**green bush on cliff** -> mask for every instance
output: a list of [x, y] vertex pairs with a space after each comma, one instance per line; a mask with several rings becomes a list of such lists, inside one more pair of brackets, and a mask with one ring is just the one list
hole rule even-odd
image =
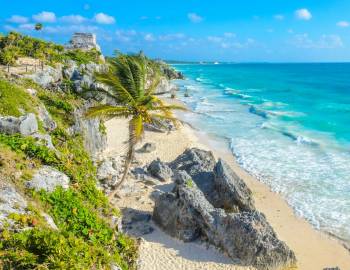
[[22, 115], [22, 111], [29, 112], [34, 112], [33, 105], [36, 105], [37, 103], [33, 97], [22, 87], [9, 82], [2, 79], [0, 79], [0, 115], [7, 115], [14, 116], [18, 117], [18, 116]]

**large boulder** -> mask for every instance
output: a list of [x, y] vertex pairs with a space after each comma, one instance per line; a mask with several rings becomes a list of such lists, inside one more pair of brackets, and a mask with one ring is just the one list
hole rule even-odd
[[172, 177], [173, 173], [172, 169], [166, 164], [160, 161], [159, 157], [158, 159], [151, 162], [147, 168], [147, 171], [154, 177], [155, 177], [160, 180], [163, 181], [169, 180]]
[[216, 207], [221, 208], [228, 210], [251, 211], [255, 210], [254, 203], [251, 190], [247, 186], [244, 182], [229, 166], [226, 162], [221, 159], [220, 158], [214, 169], [214, 175], [215, 189], [219, 195], [216, 200]]
[[17, 117], [10, 116], [0, 117], [0, 131], [1, 133], [5, 133], [10, 135], [19, 133], [20, 134], [26, 136], [32, 135], [38, 131], [38, 124], [36, 118], [36, 116], [32, 113], [30, 113], [23, 116], [17, 118]]
[[65, 189], [69, 188], [69, 177], [63, 173], [51, 167], [47, 166], [44, 166], [38, 170], [34, 175], [32, 179], [26, 183], [27, 188], [33, 189], [37, 191], [44, 190], [48, 192], [50, 192], [54, 191], [56, 187], [61, 187]]
[[273, 229], [268, 223], [264, 215], [256, 211], [228, 214], [222, 209], [215, 208], [206, 198], [203, 193], [194, 182], [186, 181], [184, 184], [177, 184], [173, 192], [161, 194], [156, 200], [153, 215], [154, 221], [164, 230], [172, 236], [187, 241], [192, 241], [200, 238], [205, 240], [226, 252], [232, 259], [239, 260], [242, 265], [253, 266], [259, 269], [278, 269], [295, 264], [295, 254], [288, 248], [286, 244], [278, 239]]

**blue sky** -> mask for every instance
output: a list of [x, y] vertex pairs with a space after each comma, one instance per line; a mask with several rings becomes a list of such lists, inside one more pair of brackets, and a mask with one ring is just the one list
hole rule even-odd
[[[0, 22], [0, 32], [14, 30], [62, 43], [66, 43], [73, 32], [93, 32], [97, 34], [98, 40], [105, 54], [109, 55], [116, 49], [126, 52], [135, 52], [141, 49], [150, 56], [171, 60], [194, 60], [250, 62], [254, 61], [281, 62], [309, 62], [350, 61], [350, 0], [299, 0], [295, 1], [279, 0], [250, 0], [240, 1], [218, 0], [214, 1], [204, 0], [179, 0], [175, 1], [145, 0], [124, 1], [114, 0], [62, 0], [58, 1], [38, 0], [0, 0], [1, 7]], [[44, 29], [40, 34], [32, 30], [34, 22], [43, 22]]]

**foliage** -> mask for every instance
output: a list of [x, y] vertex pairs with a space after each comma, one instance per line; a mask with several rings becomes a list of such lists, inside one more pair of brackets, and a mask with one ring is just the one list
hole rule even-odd
[[[61, 45], [24, 35], [15, 32], [11, 32], [6, 36], [0, 37], [0, 64], [13, 65], [19, 57], [30, 57], [39, 59], [49, 64], [61, 63], [68, 60], [72, 60], [76, 61], [80, 64], [85, 64], [89, 62], [94, 62], [98, 63], [100, 60], [100, 52], [93, 50], [88, 51], [74, 50], [65, 51], [64, 47]], [[36, 25], [35, 29], [40, 27], [40, 25]]]
[[43, 24], [41, 23], [36, 23], [34, 29], [37, 31], [39, 31], [43, 29]]
[[83, 240], [83, 239], [76, 237], [71, 233], [65, 235], [57, 231], [53, 231], [48, 229], [32, 229], [17, 233], [2, 233], [1, 245], [4, 251], [0, 253], [4, 269], [66, 269], [107, 269], [102, 266], [110, 263], [111, 257], [103, 246], [94, 245]]
[[75, 50], [70, 50], [65, 53], [65, 58], [70, 59], [77, 62], [77, 64], [87, 64], [90, 62], [100, 63], [100, 59], [101, 53], [95, 49], [93, 49], [89, 51]]
[[186, 184], [187, 187], [193, 188], [194, 187], [194, 183], [192, 179], [187, 179], [185, 184]]
[[23, 152], [30, 157], [34, 157], [38, 159], [45, 164], [50, 165], [54, 165], [59, 163], [59, 160], [55, 152], [47, 148], [46, 146], [38, 144], [32, 137], [23, 137], [19, 135], [7, 135], [0, 132], [0, 143], [4, 144], [8, 146], [13, 150], [17, 152], [19, 151]]
[[0, 115], [20, 116], [22, 110], [28, 112], [34, 112], [33, 108], [36, 102], [30, 95], [26, 90], [21, 87], [7, 81], [0, 79]]
[[[96, 80], [108, 86], [110, 91], [104, 90], [96, 90], [101, 93], [114, 100], [117, 106], [106, 105], [102, 105], [91, 108], [85, 116], [92, 117], [108, 118], [119, 117], [130, 118], [129, 125], [129, 147], [126, 159], [124, 173], [120, 182], [115, 186], [115, 190], [122, 184], [126, 178], [134, 153], [134, 147], [141, 139], [144, 131], [143, 127], [145, 123], [150, 123], [162, 125], [162, 120], [168, 120], [173, 121], [176, 125], [176, 120], [173, 115], [171, 110], [176, 109], [184, 109], [183, 107], [172, 105], [165, 105], [162, 100], [153, 95], [160, 81], [160, 73], [158, 67], [155, 62], [150, 60], [141, 53], [137, 55], [126, 55], [120, 54], [113, 58], [109, 59], [110, 68], [106, 72], [96, 74]], [[113, 196], [115, 192], [110, 195]]]

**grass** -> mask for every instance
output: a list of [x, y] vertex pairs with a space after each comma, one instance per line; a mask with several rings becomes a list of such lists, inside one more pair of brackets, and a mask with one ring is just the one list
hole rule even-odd
[[13, 116], [17, 117], [22, 115], [24, 111], [25, 112], [35, 112], [35, 106], [38, 102], [22, 87], [9, 82], [2, 79], [0, 79], [0, 115]]

